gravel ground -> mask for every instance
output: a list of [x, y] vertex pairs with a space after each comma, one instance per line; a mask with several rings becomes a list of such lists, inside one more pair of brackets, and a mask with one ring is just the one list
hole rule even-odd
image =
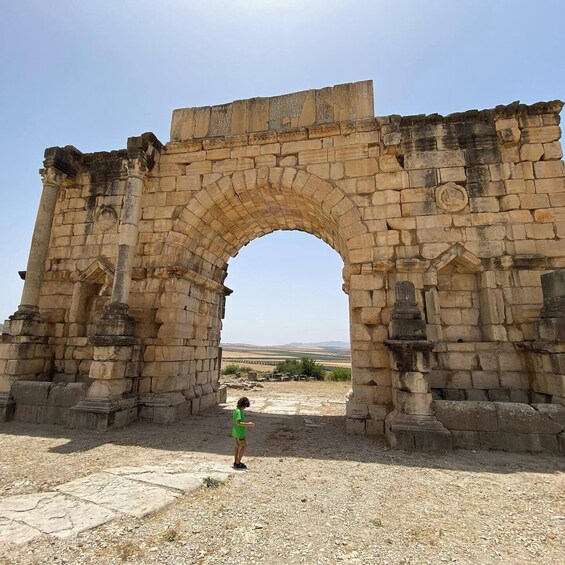
[[[379, 440], [344, 435], [344, 395], [347, 387], [340, 383], [274, 383], [246, 394], [258, 405], [266, 399], [322, 406], [315, 415], [312, 409], [294, 415], [250, 413], [257, 426], [250, 433], [249, 471], [240, 472], [218, 488], [203, 488], [195, 495], [185, 496], [161, 512], [140, 520], [124, 517], [68, 540], [41, 537], [24, 546], [0, 548], [0, 562], [8, 564], [97, 563], [236, 564], [295, 564], [552, 563], [565, 562], [565, 459], [555, 456], [462, 451], [441, 455], [391, 451]], [[46, 490], [71, 479], [114, 466], [165, 463], [177, 458], [180, 452], [190, 452], [194, 458], [230, 460], [229, 411], [215, 408], [203, 415], [169, 427], [141, 424], [103, 434], [52, 427], [46, 430], [29, 424], [11, 423], [0, 426], [0, 493], [4, 496]]]

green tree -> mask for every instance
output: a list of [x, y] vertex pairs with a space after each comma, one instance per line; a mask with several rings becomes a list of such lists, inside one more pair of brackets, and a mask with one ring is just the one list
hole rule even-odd
[[312, 359], [304, 356], [301, 360], [301, 373], [311, 378], [318, 380], [323, 380], [325, 373], [324, 368]]

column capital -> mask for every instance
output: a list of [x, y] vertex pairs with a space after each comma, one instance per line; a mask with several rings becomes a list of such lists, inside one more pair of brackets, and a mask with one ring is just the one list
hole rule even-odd
[[128, 175], [128, 177], [132, 177], [140, 179], [143, 179], [148, 170], [147, 161], [144, 155], [140, 155], [136, 157], [128, 159], [125, 165]]
[[53, 185], [59, 187], [67, 176], [65, 173], [59, 170], [54, 166], [47, 163], [45, 167], [39, 170], [42, 180], [44, 186]]

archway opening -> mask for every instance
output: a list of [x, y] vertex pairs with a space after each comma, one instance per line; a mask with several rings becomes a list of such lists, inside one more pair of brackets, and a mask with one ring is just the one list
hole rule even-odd
[[[342, 417], [345, 413], [345, 396], [350, 387], [351, 366], [348, 298], [342, 289], [343, 260], [333, 249], [310, 234], [296, 231], [277, 231], [254, 240], [229, 261], [226, 285], [235, 292], [227, 298], [221, 338], [222, 350], [222, 380], [228, 385], [231, 398], [241, 395], [240, 389], [249, 390], [249, 395], [256, 398], [264, 412], [290, 414], [310, 413], [311, 418], [325, 413]], [[303, 369], [311, 361], [315, 362], [316, 378]]]

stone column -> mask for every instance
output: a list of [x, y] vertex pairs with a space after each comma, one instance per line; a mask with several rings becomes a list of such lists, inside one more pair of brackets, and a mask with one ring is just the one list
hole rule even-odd
[[38, 308], [40, 293], [45, 271], [45, 265], [48, 253], [52, 226], [58, 194], [66, 175], [55, 167], [51, 160], [46, 159], [45, 168], [41, 170], [43, 181], [43, 188], [33, 234], [21, 303], [15, 313], [5, 322], [0, 344], [0, 421], [7, 421], [13, 417], [15, 406], [11, 393], [12, 384], [19, 380], [39, 380], [46, 379], [51, 365], [51, 350], [47, 343], [46, 330]]
[[443, 340], [443, 335], [441, 323], [440, 308], [439, 298], [437, 288], [434, 287], [427, 290], [425, 293], [426, 315], [427, 319], [427, 331], [431, 340], [438, 342]]
[[392, 446], [407, 449], [433, 449], [448, 450], [452, 449], [452, 441], [450, 432], [435, 417], [430, 385], [427, 376], [429, 372], [429, 357], [434, 344], [426, 339], [426, 326], [416, 302], [414, 285], [406, 280], [395, 284], [395, 300], [390, 327], [390, 339], [384, 342], [392, 353], [393, 368], [392, 377], [394, 410], [386, 417], [385, 428], [387, 437]]
[[66, 175], [52, 166], [48, 166], [41, 171], [43, 179], [43, 189], [37, 214], [27, 266], [25, 281], [20, 305], [15, 313], [9, 319], [5, 332], [11, 335], [22, 335], [39, 336], [44, 335], [45, 330], [40, 318], [38, 306], [41, 287], [44, 276], [52, 226], [57, 199], [61, 185]]
[[126, 164], [128, 175], [119, 225], [118, 252], [114, 272], [110, 303], [97, 322], [94, 335], [89, 338], [94, 347], [89, 376], [92, 382], [83, 400], [71, 408], [71, 427], [106, 430], [123, 426], [138, 419], [139, 407], [139, 384], [143, 361], [143, 347], [135, 334], [135, 319], [128, 314], [133, 266], [135, 258], [139, 229], [144, 178], [146, 173], [151, 170], [158, 160], [161, 144], [153, 134], [147, 133], [141, 136], [128, 138], [127, 147], [128, 158]]
[[128, 160], [128, 176], [123, 206], [120, 220], [119, 231], [118, 255], [115, 270], [110, 303], [107, 309], [102, 315], [97, 325], [95, 339], [99, 336], [133, 337], [135, 329], [135, 320], [128, 314], [129, 298], [132, 272], [138, 236], [144, 175], [147, 168], [145, 161], [142, 157]]

